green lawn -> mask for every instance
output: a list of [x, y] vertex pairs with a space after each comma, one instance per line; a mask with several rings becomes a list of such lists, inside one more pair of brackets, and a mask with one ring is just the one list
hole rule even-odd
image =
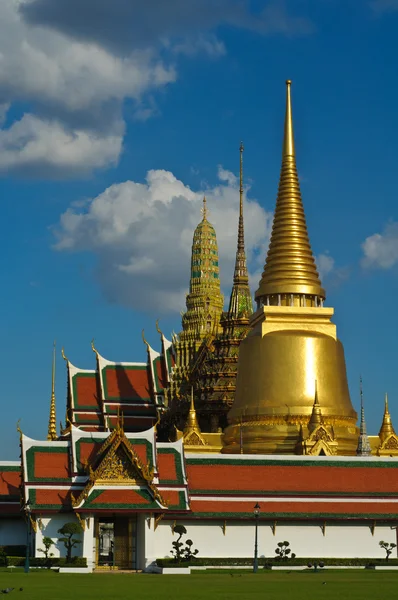
[[310, 597], [319, 600], [334, 600], [338, 599], [356, 600], [377, 599], [385, 596], [395, 597], [398, 581], [398, 572], [389, 572], [365, 570], [351, 571], [326, 571], [315, 574], [311, 572], [260, 572], [256, 575], [249, 573], [235, 573], [229, 572], [205, 573], [201, 572], [190, 575], [169, 576], [142, 574], [100, 574], [64, 575], [53, 572], [32, 572], [28, 574], [16, 570], [10, 573], [0, 571], [0, 590], [10, 586], [15, 588], [8, 598], [16, 600], [62, 600], [115, 599], [120, 600], [138, 598], [142, 600], [200, 600], [246, 600], [261, 598], [268, 600], [306, 600]]

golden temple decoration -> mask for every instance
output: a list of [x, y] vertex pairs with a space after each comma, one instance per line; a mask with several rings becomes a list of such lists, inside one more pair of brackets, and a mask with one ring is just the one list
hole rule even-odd
[[265, 299], [271, 296], [280, 295], [282, 300], [290, 305], [290, 296], [296, 294], [325, 299], [325, 294], [317, 270], [309, 239], [297, 171], [293, 130], [291, 94], [291, 83], [289, 79], [286, 83], [286, 108], [281, 170], [278, 194], [269, 249], [259, 288], [255, 294], [256, 300]]
[[381, 427], [379, 432], [380, 444], [379, 448], [377, 450], [377, 454], [380, 456], [394, 456], [398, 455], [398, 437], [395, 432], [392, 422], [391, 416], [389, 411], [388, 402], [388, 396], [386, 392], [385, 397], [385, 405], [383, 419]]
[[144, 464], [134, 450], [124, 432], [119, 421], [116, 427], [103, 444], [100, 449], [98, 455], [100, 462], [95, 470], [89, 465], [89, 476], [88, 481], [85, 487], [77, 498], [72, 495], [72, 507], [79, 507], [88, 497], [92, 488], [97, 484], [106, 484], [111, 486], [128, 484], [148, 487], [154, 499], [159, 502], [162, 506], [167, 506], [167, 502], [162, 496], [159, 490], [153, 482], [154, 474], [154, 468]]
[[276, 534], [277, 521], [275, 520], [271, 526], [271, 529], [274, 537]]
[[49, 441], [53, 441], [57, 439], [56, 420], [56, 410], [55, 387], [55, 379], [56, 357], [56, 345], [54, 340], [53, 349], [52, 374], [51, 396], [50, 405], [50, 413], [49, 418], [47, 440]]
[[75, 512], [75, 514], [80, 525], [83, 531], [87, 530], [86, 529], [86, 520], [81, 518], [80, 514], [77, 512]]
[[21, 419], [18, 419], [16, 429], [19, 434], [20, 440], [21, 443], [22, 441], [22, 439], [23, 433], [20, 427], [20, 425]]
[[[257, 310], [250, 319], [250, 331], [239, 349], [239, 368], [234, 401], [228, 414], [228, 425], [224, 430], [222, 454], [237, 454], [243, 450], [244, 454], [279, 454], [310, 453], [355, 455], [358, 441], [357, 415], [352, 405], [349, 393], [343, 347], [337, 336], [336, 325], [332, 322], [333, 308], [323, 306], [325, 295], [316, 267], [309, 239], [297, 171], [293, 132], [291, 93], [291, 82], [287, 81], [286, 106], [281, 171], [271, 238], [262, 278], [256, 293]], [[322, 386], [319, 397], [322, 408], [323, 429], [316, 432], [310, 441], [310, 436], [321, 424], [317, 423], [319, 408], [314, 402], [314, 379]], [[302, 442], [311, 444], [306, 449]]]
[[393, 427], [388, 405], [388, 396], [386, 392], [385, 397], [385, 405], [383, 419], [381, 427], [379, 433], [379, 437], [383, 443], [387, 438], [395, 433], [394, 427]]
[[326, 534], [326, 520], [321, 527], [321, 529], [324, 537]]
[[183, 437], [184, 445], [189, 446], [205, 446], [206, 442], [202, 435], [197, 418], [194, 402], [194, 398], [193, 387], [191, 389], [191, 401], [189, 413], [183, 433]]
[[67, 357], [66, 356], [64, 351], [64, 347], [62, 347], [61, 350], [61, 355], [63, 359], [67, 362], [69, 362]]
[[376, 521], [373, 521], [372, 525], [370, 527], [371, 532], [372, 536], [374, 536], [376, 527]]
[[173, 536], [175, 532], [175, 528], [177, 524], [177, 522], [175, 519], [171, 525], [172, 534]]
[[150, 346], [146, 339], [145, 338], [145, 333], [143, 328], [141, 333], [143, 342], [144, 343], [146, 347], [148, 352], [150, 351]]
[[33, 517], [30, 513], [28, 518], [29, 518], [32, 529], [35, 533], [37, 533], [38, 527], [38, 525], [34, 517]]
[[154, 516], [154, 530], [155, 532], [160, 522], [163, 518], [164, 517], [164, 513], [159, 513]]
[[98, 354], [99, 354], [95, 346], [95, 342], [94, 337], [91, 342], [91, 347], [93, 352], [96, 354], [96, 355], [98, 359]]

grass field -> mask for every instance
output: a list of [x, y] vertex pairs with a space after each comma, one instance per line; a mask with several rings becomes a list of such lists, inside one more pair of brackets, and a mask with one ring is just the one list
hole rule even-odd
[[120, 600], [138, 598], [142, 600], [180, 600], [210, 600], [247, 600], [265, 598], [269, 600], [306, 600], [310, 597], [320, 600], [365, 600], [369, 599], [376, 600], [385, 596], [395, 597], [398, 584], [398, 572], [362, 570], [354, 571], [326, 571], [318, 573], [306, 572], [260, 572], [255, 575], [251, 573], [207, 573], [201, 572], [185, 575], [115, 574], [69, 575], [52, 572], [31, 572], [27, 574], [15, 570], [10, 573], [0, 572], [0, 589], [11, 587], [16, 588], [6, 597], [12, 600], [87, 600], [92, 599], [99, 600], [116, 598]]

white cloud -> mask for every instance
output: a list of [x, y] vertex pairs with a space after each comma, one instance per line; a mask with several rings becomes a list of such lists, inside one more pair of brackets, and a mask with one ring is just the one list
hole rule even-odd
[[389, 269], [398, 263], [398, 222], [392, 222], [387, 225], [382, 233], [376, 233], [366, 238], [366, 239], [361, 246], [364, 256], [362, 260], [362, 265], [366, 268], [372, 268]]
[[31, 106], [29, 113], [10, 124], [9, 128], [0, 131], [0, 147], [3, 153], [0, 159], [0, 168], [4, 170], [35, 165], [38, 172], [50, 175], [78, 175], [93, 168], [112, 166], [117, 161], [122, 147], [124, 128], [121, 117], [122, 103], [126, 98], [133, 99], [137, 111], [142, 109], [142, 102], [146, 94], [176, 80], [176, 73], [173, 66], [168, 66], [150, 49], [132, 51], [123, 57], [115, 55], [98, 44], [72, 40], [63, 34], [44, 27], [27, 25], [18, 9], [25, 4], [22, 0], [1, 0], [0, 5], [0, 126], [11, 103], [21, 101]]
[[[183, 308], [190, 275], [190, 256], [193, 232], [199, 221], [203, 192], [193, 191], [170, 172], [162, 170], [148, 171], [145, 184], [129, 181], [111, 186], [83, 207], [71, 206], [61, 217], [60, 222], [54, 231], [57, 238], [56, 249], [78, 252], [90, 251], [97, 257], [97, 279], [108, 300], [139, 309], [154, 310], [165, 312]], [[230, 292], [236, 248], [239, 196], [236, 178], [230, 173], [222, 182], [204, 191], [208, 200], [209, 218], [216, 228], [220, 255], [221, 282], [226, 294]], [[246, 244], [249, 262], [255, 272], [263, 264], [266, 251], [266, 241], [269, 237], [272, 214], [268, 213], [254, 200], [246, 200], [245, 205], [245, 220]]]
[[120, 127], [120, 134], [102, 134], [81, 130], [67, 130], [63, 124], [55, 120], [47, 121], [26, 113], [21, 120], [15, 122], [7, 129], [0, 129], [0, 171], [8, 171], [21, 168], [28, 173], [33, 169], [39, 175], [43, 169], [51, 169], [54, 175], [61, 170], [63, 175], [69, 170], [74, 174], [82, 173], [117, 162], [122, 148], [123, 126]]
[[325, 278], [335, 267], [335, 261], [329, 254], [323, 253], [316, 256], [316, 262], [321, 279]]

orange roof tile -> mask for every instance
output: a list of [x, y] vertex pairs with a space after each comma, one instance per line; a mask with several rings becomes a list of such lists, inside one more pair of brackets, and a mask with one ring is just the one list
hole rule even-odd
[[148, 376], [148, 371], [146, 367], [127, 367], [119, 365], [111, 366], [108, 365], [103, 371], [105, 392], [105, 396], [108, 401], [111, 399], [130, 400], [150, 399], [151, 395], [150, 384]]
[[37, 451], [34, 455], [34, 477], [42, 479], [60, 479], [69, 478], [69, 454], [66, 452], [58, 453], [60, 452], [43, 452]]
[[10, 495], [19, 495], [19, 487], [21, 483], [21, 471], [11, 471], [7, 470], [3, 471], [0, 470], [0, 494], [5, 496]]

